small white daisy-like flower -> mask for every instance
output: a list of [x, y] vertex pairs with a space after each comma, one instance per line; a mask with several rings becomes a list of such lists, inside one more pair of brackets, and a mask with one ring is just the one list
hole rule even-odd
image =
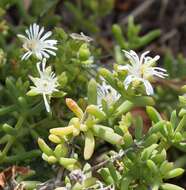
[[124, 81], [124, 85], [127, 90], [129, 86], [132, 82], [142, 82], [144, 85], [147, 95], [151, 95], [154, 93], [153, 88], [150, 82], [148, 81], [151, 80], [155, 75], [155, 77], [164, 78], [168, 76], [167, 71], [164, 69], [159, 67], [155, 67], [154, 64], [155, 64], [158, 59], [159, 61], [160, 56], [158, 55], [153, 58], [148, 56], [145, 56], [150, 52], [148, 51], [144, 52], [139, 59], [138, 55], [137, 56], [136, 52], [132, 51], [123, 51], [125, 52], [125, 56], [129, 59], [130, 64], [124, 65], [126, 66], [119, 65], [118, 68], [120, 70], [125, 70], [129, 73]]
[[[46, 67], [46, 59], [43, 59], [42, 62], [38, 62], [37, 65], [37, 67], [40, 77], [41, 78], [35, 77], [30, 76], [30, 78], [34, 84], [36, 86], [31, 86], [30, 88], [32, 89], [26, 94], [34, 96], [35, 95], [42, 94], [43, 96], [44, 101], [47, 112], [50, 112], [50, 106], [49, 104], [52, 93], [53, 93], [59, 90], [56, 88], [58, 87], [57, 76], [56, 78], [54, 71], [53, 73], [50, 66]], [[40, 67], [41, 65], [41, 69]]]
[[101, 86], [100, 84], [98, 85], [97, 98], [97, 104], [100, 108], [102, 105], [102, 99], [104, 99], [108, 104], [109, 105], [110, 105], [115, 102], [120, 98], [120, 94], [113, 88], [109, 85], [107, 84], [105, 80], [103, 80]]
[[70, 34], [70, 37], [75, 40], [77, 40], [84, 41], [89, 43], [89, 42], [93, 41], [93, 38], [90, 37], [85, 35], [82, 31], [80, 34], [74, 33]]
[[23, 47], [26, 51], [26, 53], [22, 56], [22, 60], [27, 60], [31, 55], [35, 55], [37, 58], [41, 60], [43, 58], [49, 58], [51, 54], [55, 56], [57, 54], [53, 51], [57, 50], [57, 47], [54, 46], [58, 43], [57, 42], [56, 40], [47, 39], [53, 34], [51, 33], [53, 32], [49, 31], [44, 34], [44, 27], [41, 27], [35, 23], [32, 25], [30, 25], [29, 29], [26, 29], [25, 31], [27, 36], [20, 34], [16, 35], [23, 41]]

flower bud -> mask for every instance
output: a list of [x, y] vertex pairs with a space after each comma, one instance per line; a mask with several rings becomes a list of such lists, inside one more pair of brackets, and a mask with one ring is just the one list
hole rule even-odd
[[49, 137], [48, 137], [51, 142], [58, 144], [62, 142], [62, 141], [57, 135], [51, 134], [50, 133]]
[[70, 120], [69, 125], [73, 125], [76, 129], [80, 129], [80, 122], [79, 118], [75, 117], [74, 117]]
[[58, 136], [63, 137], [65, 136], [73, 133], [74, 127], [73, 125], [69, 125], [71, 126], [63, 127], [62, 127], [50, 129], [50, 133]]
[[91, 114], [92, 115], [94, 115], [97, 119], [104, 120], [106, 116], [107, 115], [96, 106], [94, 105], [89, 105], [87, 108], [87, 112]]
[[53, 164], [57, 162], [57, 161], [56, 157], [52, 156], [49, 156], [47, 161], [49, 162], [47, 163]]
[[74, 114], [80, 119], [82, 119], [83, 115], [83, 111], [82, 110], [77, 104], [75, 101], [69, 98], [66, 98], [66, 103], [68, 107], [71, 111], [73, 111]]
[[89, 59], [90, 55], [91, 55], [90, 51], [88, 47], [88, 45], [89, 44], [85, 43], [84, 44], [83, 43], [79, 49], [78, 54], [79, 54], [79, 58], [81, 61], [85, 61], [85, 60]]
[[53, 152], [51, 148], [47, 145], [43, 139], [39, 138], [38, 140], [38, 144], [43, 153], [44, 153], [48, 156], [54, 155], [53, 154]]
[[60, 144], [56, 146], [54, 151], [54, 155], [59, 159], [62, 157], [65, 157], [67, 155], [68, 151], [67, 146], [66, 148], [65, 144]]
[[42, 153], [42, 159], [48, 162], [48, 156], [44, 153]]
[[66, 167], [68, 165], [73, 165], [78, 161], [76, 159], [70, 158], [60, 158], [59, 162], [62, 166]]

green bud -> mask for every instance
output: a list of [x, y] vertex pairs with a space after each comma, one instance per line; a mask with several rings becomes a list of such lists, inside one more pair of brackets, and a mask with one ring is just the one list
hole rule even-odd
[[59, 163], [63, 166], [65, 167], [69, 165], [73, 165], [78, 161], [76, 159], [70, 158], [60, 158]]
[[58, 144], [62, 142], [62, 141], [57, 135], [51, 134], [50, 133], [49, 137], [48, 137], [51, 142]]
[[93, 105], [89, 105], [86, 110], [87, 110], [88, 113], [95, 116], [97, 119], [104, 120], [106, 118], [106, 114], [97, 107], [98, 106]]
[[48, 162], [48, 156], [44, 153], [42, 153], [42, 159]]
[[75, 127], [72, 125], [66, 127], [62, 127], [50, 129], [50, 133], [60, 137], [64, 137], [65, 136], [73, 133]]
[[79, 118], [75, 117], [74, 117], [70, 120], [69, 125], [73, 125], [74, 127], [75, 128], [79, 130], [80, 128], [80, 122]]
[[54, 155], [53, 154], [53, 152], [51, 148], [47, 145], [43, 139], [39, 138], [38, 140], [38, 144], [43, 153], [44, 153], [48, 156]]
[[27, 109], [28, 105], [26, 99], [23, 97], [18, 97], [18, 101], [20, 105], [23, 109]]
[[79, 58], [81, 61], [85, 61], [85, 60], [89, 59], [89, 58], [91, 55], [90, 51], [88, 47], [88, 45], [89, 44], [85, 43], [80, 46], [82, 47], [80, 47], [78, 52]]
[[53, 164], [57, 162], [57, 161], [56, 157], [52, 156], [48, 156], [48, 161], [47, 159], [48, 163]]
[[65, 157], [67, 155], [68, 151], [67, 147], [65, 145], [59, 144], [55, 147], [54, 154], [59, 160], [61, 157]]

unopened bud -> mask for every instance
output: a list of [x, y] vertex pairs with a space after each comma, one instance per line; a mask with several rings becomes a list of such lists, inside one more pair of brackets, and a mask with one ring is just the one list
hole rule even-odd
[[75, 101], [69, 98], [66, 98], [66, 104], [71, 111], [73, 111], [76, 116], [80, 119], [82, 119], [83, 115], [83, 111], [82, 110]]

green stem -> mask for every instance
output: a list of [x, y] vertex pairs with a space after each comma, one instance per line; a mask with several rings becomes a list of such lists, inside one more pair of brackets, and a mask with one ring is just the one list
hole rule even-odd
[[6, 155], [8, 152], [14, 141], [14, 138], [10, 138], [3, 150], [2, 153], [2, 154]]
[[16, 126], [15, 124], [15, 129], [18, 130], [21, 128], [23, 123], [25, 119], [24, 117], [20, 116], [18, 120]]

